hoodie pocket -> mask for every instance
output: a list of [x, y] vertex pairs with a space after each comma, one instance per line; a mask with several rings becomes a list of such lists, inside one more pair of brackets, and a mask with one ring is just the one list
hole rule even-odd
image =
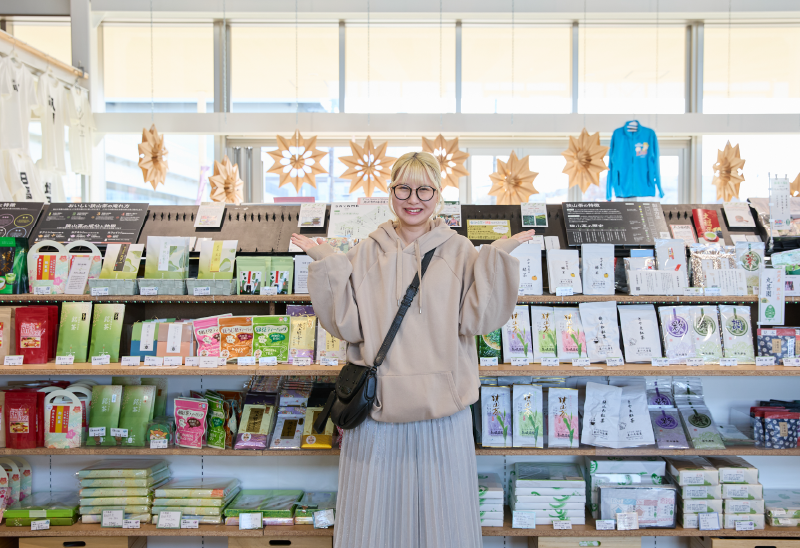
[[413, 375], [379, 376], [376, 403], [373, 417], [378, 421], [405, 423], [446, 417], [464, 409], [456, 390], [451, 371]]

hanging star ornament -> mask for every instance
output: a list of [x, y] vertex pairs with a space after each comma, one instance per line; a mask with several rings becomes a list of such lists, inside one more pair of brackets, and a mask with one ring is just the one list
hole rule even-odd
[[468, 153], [459, 150], [458, 138], [447, 140], [440, 134], [434, 139], [430, 140], [422, 136], [422, 145], [423, 151], [431, 153], [437, 160], [441, 166], [442, 186], [444, 188], [448, 186], [459, 188], [459, 177], [470, 175], [463, 165], [469, 155]]
[[166, 158], [168, 151], [164, 146], [164, 137], [159, 134], [154, 123], [149, 130], [143, 129], [142, 142], [138, 145], [139, 157], [138, 166], [141, 168], [145, 182], [149, 182], [155, 191], [159, 184], [165, 184], [165, 180], [168, 169], [168, 163]]
[[572, 136], [569, 137], [569, 148], [561, 154], [566, 158], [566, 165], [562, 172], [568, 175], [569, 179], [568, 187], [579, 186], [583, 194], [593, 185], [599, 186], [599, 177], [601, 172], [608, 169], [605, 163], [604, 158], [610, 147], [600, 145], [599, 133], [591, 134], [584, 128], [577, 139]]
[[744, 175], [740, 173], [746, 161], [741, 158], [738, 144], [733, 148], [728, 140], [724, 149], [718, 151], [717, 162], [713, 165], [714, 173], [713, 183], [717, 189], [716, 198], [725, 202], [729, 202], [733, 199], [738, 198], [740, 185], [744, 180]]
[[533, 185], [533, 181], [538, 174], [529, 170], [529, 155], [519, 160], [513, 150], [507, 162], [497, 159], [497, 171], [489, 176], [493, 184], [488, 194], [497, 197], [497, 205], [517, 205], [528, 200], [531, 194], [539, 194]]
[[388, 183], [391, 178], [391, 168], [397, 158], [385, 156], [388, 143], [383, 143], [376, 148], [373, 143], [371, 137], [367, 136], [363, 147], [354, 141], [349, 142], [353, 156], [339, 157], [340, 161], [348, 168], [339, 178], [351, 180], [350, 194], [359, 188], [363, 189], [366, 196], [371, 197], [375, 189], [388, 193]]
[[792, 197], [796, 197], [800, 196], [800, 174], [798, 174], [798, 175], [792, 183], [791, 182], [790, 189], [790, 194]]
[[328, 173], [322, 166], [320, 160], [328, 153], [316, 149], [316, 136], [309, 139], [304, 139], [298, 130], [289, 140], [277, 135], [278, 150], [267, 152], [275, 160], [273, 165], [267, 173], [276, 173], [280, 175], [279, 188], [290, 182], [299, 193], [304, 182], [316, 188], [315, 176]]
[[243, 202], [243, 189], [244, 183], [239, 177], [239, 173], [238, 164], [232, 164], [226, 154], [221, 162], [214, 161], [214, 174], [208, 179], [211, 186], [210, 199], [214, 202], [222, 203], [239, 204]]

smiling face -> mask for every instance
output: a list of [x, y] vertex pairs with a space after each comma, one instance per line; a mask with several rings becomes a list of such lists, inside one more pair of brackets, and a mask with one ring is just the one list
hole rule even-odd
[[[397, 216], [401, 225], [405, 227], [417, 227], [425, 225], [433, 215], [437, 206], [438, 194], [432, 182], [423, 183], [401, 180], [392, 185], [391, 198], [393, 209]], [[430, 200], [424, 201], [419, 198], [418, 194], [424, 198], [431, 196]], [[407, 196], [407, 199], [399, 199]]]

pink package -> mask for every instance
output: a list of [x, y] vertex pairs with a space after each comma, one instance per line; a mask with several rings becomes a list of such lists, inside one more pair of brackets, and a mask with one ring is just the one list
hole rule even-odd
[[174, 408], [176, 424], [176, 445], [183, 447], [194, 448], [202, 448], [205, 440], [206, 422], [206, 418], [208, 406], [207, 401], [203, 399], [187, 398], [181, 398], [179, 397], [174, 399]]
[[198, 346], [197, 349], [197, 356], [202, 357], [220, 357], [220, 331], [218, 317], [212, 317], [194, 320], [193, 327]]

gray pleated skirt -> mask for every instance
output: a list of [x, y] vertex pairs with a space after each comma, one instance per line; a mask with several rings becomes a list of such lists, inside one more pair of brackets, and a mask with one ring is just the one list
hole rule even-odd
[[478, 548], [482, 546], [479, 509], [476, 461], [470, 410], [466, 409], [446, 418], [408, 423], [383, 423], [368, 419], [357, 428], [345, 432], [340, 459], [334, 548]]

